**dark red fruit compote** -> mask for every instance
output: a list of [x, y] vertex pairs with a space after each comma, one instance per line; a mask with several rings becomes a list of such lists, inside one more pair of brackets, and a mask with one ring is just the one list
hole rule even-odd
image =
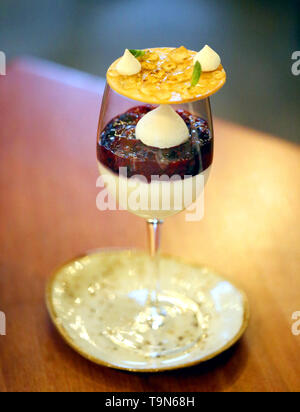
[[141, 175], [146, 177], [148, 182], [151, 182], [151, 176], [159, 176], [166, 175], [170, 177], [178, 174], [182, 179], [186, 176], [195, 176], [207, 169], [212, 164], [213, 156], [213, 140], [211, 132], [206, 121], [184, 110], [176, 110], [185, 122], [189, 130], [190, 136], [187, 142], [175, 147], [163, 149], [147, 146], [142, 142], [136, 138], [135, 132], [136, 126], [140, 119], [146, 114], [156, 107], [149, 105], [141, 105], [133, 108], [124, 113], [113, 118], [106, 126], [100, 135], [97, 147], [98, 161], [116, 174], [119, 174], [119, 167], [127, 167], [127, 176]]

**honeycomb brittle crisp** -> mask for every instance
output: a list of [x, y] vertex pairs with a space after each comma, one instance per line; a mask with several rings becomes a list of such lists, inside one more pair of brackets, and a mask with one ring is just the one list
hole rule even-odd
[[201, 76], [197, 85], [191, 88], [191, 82], [194, 66], [194, 58], [196, 52], [188, 50], [182, 46], [179, 48], [160, 48], [146, 49], [144, 55], [139, 58], [142, 68], [140, 72], [134, 75], [128, 76], [119, 74], [116, 68], [119, 59], [114, 62], [107, 71], [107, 80], [112, 89], [118, 93], [134, 100], [155, 104], [177, 104], [195, 101], [206, 98], [218, 91], [224, 84], [226, 80], [226, 74], [221, 64], [216, 70], [209, 72], [202, 72]]

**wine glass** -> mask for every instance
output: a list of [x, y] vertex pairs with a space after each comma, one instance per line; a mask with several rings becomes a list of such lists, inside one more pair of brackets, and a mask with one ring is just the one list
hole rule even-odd
[[[141, 277], [141, 282], [131, 290], [120, 286], [110, 307], [111, 313], [115, 311], [114, 319], [118, 319], [113, 326], [104, 323], [102, 333], [123, 349], [138, 352], [145, 357], [153, 359], [184, 352], [204, 337], [205, 321], [199, 305], [183, 293], [173, 290], [172, 283], [165, 272], [159, 254], [162, 225], [165, 219], [188, 208], [203, 191], [203, 187], [208, 177], [213, 158], [213, 129], [211, 111], [209, 98], [189, 103], [170, 106], [185, 120], [190, 132], [190, 140], [175, 148], [161, 149], [147, 146], [135, 138], [135, 128], [138, 121], [147, 113], [156, 107], [140, 101], [135, 101], [117, 93], [107, 84], [104, 93], [100, 115], [97, 139], [97, 154], [100, 173], [105, 180], [108, 192], [116, 198], [122, 208], [146, 220], [149, 239], [149, 259], [147, 269], [150, 275]], [[127, 311], [126, 321], [122, 315], [122, 309]], [[130, 282], [129, 273], [124, 273], [124, 278]], [[187, 325], [193, 325], [187, 333]], [[127, 307], [121, 306], [126, 301]]]

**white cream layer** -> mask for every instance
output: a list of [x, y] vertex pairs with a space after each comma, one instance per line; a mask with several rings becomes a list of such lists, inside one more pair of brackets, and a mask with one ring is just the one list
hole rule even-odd
[[166, 217], [174, 215], [186, 209], [193, 204], [202, 193], [210, 172], [210, 167], [198, 175], [187, 179], [174, 181], [157, 181], [149, 183], [145, 181], [136, 180], [135, 182], [131, 179], [116, 174], [98, 162], [99, 170], [108, 191], [113, 198], [116, 199], [121, 208], [129, 211], [141, 217], [148, 219], [165, 219]]

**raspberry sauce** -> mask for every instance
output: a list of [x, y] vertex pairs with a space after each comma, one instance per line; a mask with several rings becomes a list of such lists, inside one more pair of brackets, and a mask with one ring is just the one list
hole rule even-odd
[[206, 169], [211, 165], [213, 158], [213, 138], [206, 121], [184, 110], [177, 110], [177, 112], [184, 120], [190, 132], [190, 139], [186, 142], [178, 146], [166, 149], [161, 149], [144, 145], [140, 140], [136, 139], [135, 132], [136, 125], [141, 118], [156, 107], [149, 105], [135, 107], [122, 114], [115, 117], [108, 123], [100, 135], [97, 147], [97, 153], [99, 162], [118, 175], [120, 167], [127, 167], [127, 173], [128, 177], [139, 175], [145, 176], [150, 183], [152, 175], [159, 176], [166, 175], [170, 177], [178, 175], [183, 179], [186, 175], [193, 176], [197, 175]]

